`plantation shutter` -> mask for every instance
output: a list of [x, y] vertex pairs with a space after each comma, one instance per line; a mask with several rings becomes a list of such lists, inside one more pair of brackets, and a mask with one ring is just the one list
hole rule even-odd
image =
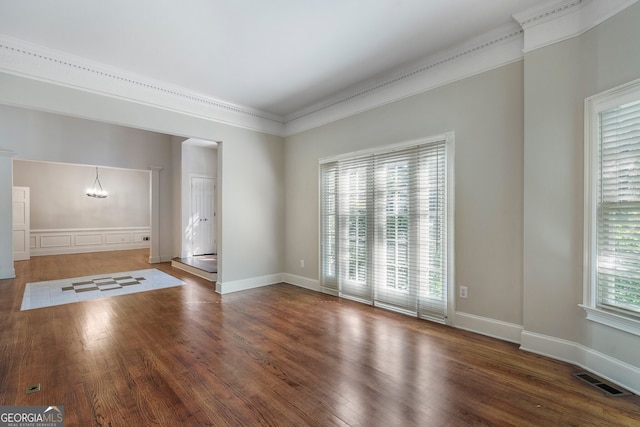
[[375, 156], [375, 235], [374, 272], [373, 277], [375, 300], [378, 305], [386, 305], [413, 313], [417, 312], [417, 296], [420, 272], [418, 268], [420, 261], [419, 244], [419, 225], [420, 215], [418, 203], [419, 193], [417, 166], [417, 147]]
[[443, 138], [422, 144], [391, 148], [386, 151], [336, 160], [321, 164], [321, 263], [322, 285], [325, 289], [337, 289], [340, 296], [443, 322], [447, 315], [447, 258], [449, 253], [447, 238], [447, 139]]
[[367, 302], [372, 302], [372, 290], [370, 282], [371, 256], [371, 244], [373, 240], [373, 181], [371, 172], [372, 168], [373, 156], [367, 156], [338, 162], [338, 236], [337, 240], [338, 256], [338, 283], [341, 294]]
[[597, 289], [596, 302], [597, 306], [636, 315], [640, 314], [640, 101], [607, 110], [599, 113], [599, 134], [600, 138], [599, 151], [600, 172], [598, 184], [597, 229], [596, 247], [597, 253]]
[[449, 243], [447, 239], [448, 235], [447, 170], [446, 141], [442, 140], [426, 145], [420, 146], [418, 150], [418, 164], [419, 168], [418, 177], [419, 196], [417, 207], [419, 214], [418, 237], [417, 242], [420, 262], [417, 275], [419, 279], [418, 316], [439, 319], [447, 317], [448, 273], [447, 259]]
[[336, 247], [337, 226], [337, 164], [333, 161], [332, 163], [322, 164], [320, 177], [321, 183], [321, 286], [328, 290], [337, 290], [337, 245]]

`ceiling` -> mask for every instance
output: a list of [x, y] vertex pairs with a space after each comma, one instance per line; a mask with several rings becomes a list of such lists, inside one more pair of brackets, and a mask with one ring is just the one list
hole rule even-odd
[[19, 39], [152, 79], [212, 98], [276, 115], [284, 120], [299, 111], [322, 102], [365, 81], [393, 72], [490, 30], [513, 22], [512, 14], [549, 2], [538, 0], [185, 0], [117, 0], [103, 1], [69, 0], [43, 1], [3, 0], [0, 6], [0, 34]]

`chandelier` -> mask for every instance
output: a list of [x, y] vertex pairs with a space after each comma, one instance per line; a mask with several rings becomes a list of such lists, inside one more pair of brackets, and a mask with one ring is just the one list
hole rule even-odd
[[98, 172], [98, 167], [96, 167], [96, 176], [92, 187], [87, 189], [86, 191], [86, 195], [90, 197], [99, 198], [106, 198], [107, 196], [107, 192], [103, 189], [99, 179]]

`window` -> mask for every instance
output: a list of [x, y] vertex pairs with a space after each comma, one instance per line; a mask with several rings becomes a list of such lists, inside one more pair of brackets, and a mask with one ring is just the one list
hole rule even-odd
[[324, 290], [338, 293], [344, 297], [441, 321], [446, 320], [448, 299], [448, 281], [452, 281], [452, 223], [452, 181], [452, 155], [453, 135], [449, 134], [431, 140], [390, 147], [382, 151], [362, 153], [322, 161], [320, 167], [321, 279]]
[[585, 111], [586, 130], [585, 144], [585, 299], [583, 307], [587, 310], [587, 318], [617, 328], [640, 335], [640, 80], [587, 99]]

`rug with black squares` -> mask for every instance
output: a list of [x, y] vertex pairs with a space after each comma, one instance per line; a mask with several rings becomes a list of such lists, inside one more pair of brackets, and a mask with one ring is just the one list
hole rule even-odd
[[89, 300], [171, 287], [183, 285], [185, 283], [178, 279], [156, 269], [141, 270], [75, 278], [26, 283], [21, 310], [26, 310]]

